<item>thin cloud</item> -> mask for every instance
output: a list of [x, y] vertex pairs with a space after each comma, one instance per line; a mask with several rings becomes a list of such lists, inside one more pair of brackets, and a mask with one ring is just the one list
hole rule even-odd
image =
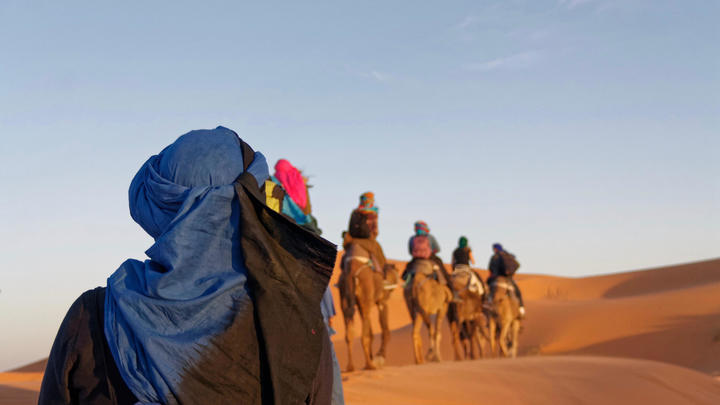
[[375, 80], [379, 82], [385, 82], [389, 81], [391, 78], [390, 74], [384, 73], [376, 70], [372, 70], [369, 72], [361, 73], [361, 76]]
[[457, 30], [463, 30], [468, 28], [480, 21], [480, 20], [477, 16], [469, 15], [471, 16], [466, 16], [463, 20], [456, 24], [453, 28]]
[[499, 70], [517, 70], [529, 68], [537, 64], [541, 57], [541, 53], [538, 51], [528, 51], [504, 57], [497, 58], [486, 61], [474, 63], [470, 63], [463, 66], [466, 70], [485, 72]]
[[595, 0], [558, 0], [558, 3], [562, 6], [567, 8], [568, 9], [573, 9], [579, 6], [593, 2]]

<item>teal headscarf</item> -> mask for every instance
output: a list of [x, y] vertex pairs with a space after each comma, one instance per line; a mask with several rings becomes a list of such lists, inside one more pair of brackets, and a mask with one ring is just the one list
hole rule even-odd
[[468, 246], [468, 241], [466, 237], [465, 236], [461, 236], [459, 240], [459, 246], [460, 248], [464, 248]]

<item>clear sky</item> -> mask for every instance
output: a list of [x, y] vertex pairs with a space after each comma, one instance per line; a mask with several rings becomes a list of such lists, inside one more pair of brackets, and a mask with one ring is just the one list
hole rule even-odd
[[313, 208], [326, 237], [337, 243], [360, 193], [373, 190], [380, 210], [380, 240], [389, 258], [405, 259], [413, 221], [425, 219], [442, 246], [441, 256], [447, 261], [461, 234], [468, 237], [481, 267], [486, 264], [492, 242], [501, 242], [519, 257], [522, 272], [576, 276], [636, 269], [720, 256], [720, 67], [719, 2], [711, 1], [585, 0], [470, 1], [268, 2], [253, 5], [236, 2], [10, 2], [0, 2], [0, 247], [0, 371], [45, 357], [65, 311], [81, 292], [99, 285], [128, 257], [142, 259], [152, 240], [129, 218], [127, 196], [129, 181], [146, 158], [191, 129], [229, 126], [272, 162], [285, 157], [311, 176]]

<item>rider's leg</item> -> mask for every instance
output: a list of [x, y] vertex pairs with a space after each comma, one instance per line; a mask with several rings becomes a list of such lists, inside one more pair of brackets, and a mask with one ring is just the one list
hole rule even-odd
[[441, 258], [433, 254], [430, 259], [438, 266], [439, 274], [437, 274], [438, 282], [449, 287], [453, 295], [453, 302], [459, 303], [462, 302], [458, 292], [454, 289], [449, 277], [447, 270], [444, 265]]
[[406, 266], [401, 276], [402, 280], [403, 278], [406, 282], [410, 275], [410, 270], [413, 269], [415, 262], [417, 259], [416, 258], [412, 258], [412, 259]]
[[515, 290], [516, 295], [518, 299], [520, 316], [521, 318], [525, 316], [525, 309], [523, 300], [521, 292], [515, 281], [511, 278], [510, 277], [510, 281], [513, 286]]
[[497, 277], [492, 275], [488, 277], [487, 281], [488, 289], [488, 293], [487, 295], [488, 301], [492, 302], [493, 297], [495, 288], [494, 287], [494, 282], [496, 278]]

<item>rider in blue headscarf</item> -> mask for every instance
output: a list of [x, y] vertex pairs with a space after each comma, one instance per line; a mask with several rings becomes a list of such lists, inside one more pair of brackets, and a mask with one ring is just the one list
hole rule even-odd
[[[266, 207], [260, 189], [270, 176], [264, 156], [248, 147], [232, 130], [220, 127], [213, 130], [191, 131], [145, 162], [134, 178], [129, 189], [131, 217], [156, 240], [147, 251], [148, 261], [128, 260], [108, 279], [107, 287], [86, 292], [69, 311], [54, 344], [40, 396], [41, 405], [83, 391], [114, 399], [109, 403], [124, 403], [117, 398], [144, 403], [291, 403], [308, 400], [313, 403], [328, 403], [332, 381], [328, 339], [319, 305], [335, 260], [335, 247]], [[97, 378], [97, 369], [106, 370], [105, 378]]]

